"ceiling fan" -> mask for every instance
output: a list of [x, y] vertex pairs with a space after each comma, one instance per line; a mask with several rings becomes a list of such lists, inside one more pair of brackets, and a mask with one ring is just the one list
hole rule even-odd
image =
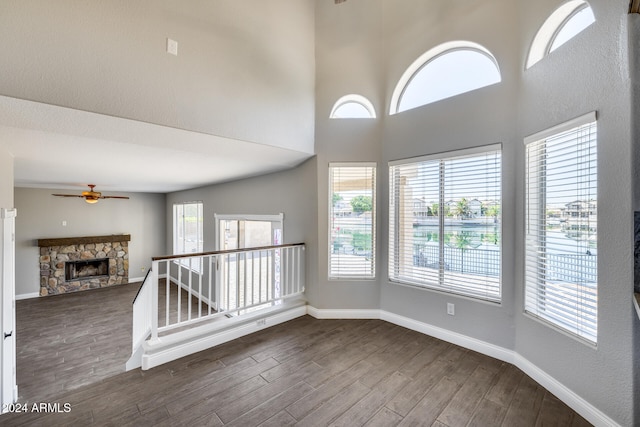
[[84, 191], [81, 195], [59, 194], [51, 194], [55, 196], [66, 197], [77, 197], [84, 198], [86, 203], [92, 204], [97, 203], [99, 199], [130, 199], [126, 196], [102, 196], [102, 193], [94, 191], [95, 184], [90, 184], [87, 186], [91, 189], [88, 191]]

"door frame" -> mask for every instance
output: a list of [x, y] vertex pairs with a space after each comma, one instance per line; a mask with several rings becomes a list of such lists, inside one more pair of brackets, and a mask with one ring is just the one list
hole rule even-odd
[[[284, 236], [284, 213], [274, 214], [266, 214], [262, 215], [258, 214], [220, 214], [214, 213], [214, 241], [215, 243], [214, 250], [221, 250], [220, 244], [221, 240], [221, 234], [219, 229], [220, 221], [228, 220], [243, 221], [253, 221], [276, 222], [280, 222], [281, 238], [282, 240]], [[284, 242], [280, 242], [281, 245]]]
[[2, 225], [0, 232], [0, 305], [2, 309], [2, 316], [0, 320], [2, 335], [0, 345], [0, 399], [2, 406], [2, 412], [7, 412], [18, 399], [18, 391], [16, 375], [16, 326], [15, 303], [15, 219], [18, 211], [14, 208], [10, 209], [2, 208], [0, 212], [0, 218]]

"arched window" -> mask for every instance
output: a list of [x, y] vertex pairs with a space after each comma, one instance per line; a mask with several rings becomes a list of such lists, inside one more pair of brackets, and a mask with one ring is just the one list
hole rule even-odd
[[484, 47], [475, 43], [464, 41], [455, 41], [442, 44], [430, 50], [418, 58], [405, 72], [399, 81], [394, 91], [390, 107], [390, 114], [394, 114], [477, 89], [497, 83], [501, 81], [500, 71], [495, 57]]
[[360, 95], [351, 94], [342, 97], [335, 103], [331, 111], [330, 116], [331, 119], [340, 118], [376, 118], [375, 110], [371, 102], [366, 98]]
[[542, 59], [547, 55], [574, 37], [596, 21], [592, 9], [586, 1], [582, 0], [570, 0], [559, 7], [549, 16], [538, 31], [531, 45], [526, 66], [527, 69]]

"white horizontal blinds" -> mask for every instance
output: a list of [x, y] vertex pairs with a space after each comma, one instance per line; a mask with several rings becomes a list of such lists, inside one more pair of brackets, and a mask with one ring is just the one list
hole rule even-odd
[[389, 264], [390, 280], [464, 295], [491, 301], [500, 301], [501, 242], [500, 219], [501, 197], [501, 153], [498, 145], [459, 152], [395, 162], [390, 165], [390, 253]]
[[376, 239], [375, 231], [376, 211], [376, 163], [330, 163], [329, 168], [330, 189], [329, 194], [329, 279], [369, 279], [375, 277], [375, 261]]
[[443, 161], [444, 173], [444, 198], [447, 211], [444, 221], [444, 276], [443, 287], [450, 291], [497, 302], [501, 300], [501, 215], [501, 151], [493, 151], [455, 158]]
[[527, 163], [526, 186], [527, 193], [526, 232], [526, 278], [525, 311], [591, 343], [597, 343], [597, 137], [596, 122], [592, 121], [528, 143], [526, 149]]
[[399, 164], [390, 168], [390, 240], [389, 270], [391, 279], [410, 284], [421, 285], [438, 286], [440, 279], [441, 252], [439, 243], [440, 239], [440, 222], [437, 215], [440, 203], [440, 161], [436, 159], [412, 163]]

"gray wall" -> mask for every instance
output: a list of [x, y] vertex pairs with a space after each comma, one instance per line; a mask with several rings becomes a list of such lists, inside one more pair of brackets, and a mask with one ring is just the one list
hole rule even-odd
[[[307, 242], [307, 294], [310, 304], [318, 308], [375, 309], [379, 308], [514, 351], [622, 425], [634, 424], [634, 379], [639, 386], [638, 321], [632, 307], [632, 210], [640, 207], [640, 190], [633, 191], [632, 142], [632, 101], [628, 59], [628, 1], [590, 0], [598, 23], [527, 71], [523, 67], [529, 46], [540, 25], [562, 1], [515, 2], [511, 0], [463, 2], [352, 0], [336, 6], [332, 1], [292, 0], [225, 2], [192, 1], [189, 7], [171, 1], [49, 2], [11, 0], [3, 2], [0, 31], [8, 60], [0, 62], [0, 94], [286, 147], [312, 147], [315, 139], [317, 157], [290, 171], [166, 195], [153, 197], [134, 213], [125, 210], [98, 215], [112, 227], [99, 233], [131, 232], [133, 240], [155, 242], [143, 250], [134, 271], [146, 265], [150, 256], [172, 251], [172, 204], [202, 199], [205, 207], [205, 250], [213, 250], [213, 213], [285, 213], [285, 242]], [[497, 306], [387, 282], [388, 161], [499, 142], [503, 145], [503, 303]], [[599, 116], [599, 346], [594, 349], [523, 315], [524, 183], [524, 137], [595, 109]], [[378, 279], [373, 281], [327, 281], [328, 165], [329, 161], [378, 161]], [[482, 44], [496, 56], [501, 68], [503, 83], [389, 117], [388, 103], [396, 83], [408, 65], [427, 50], [449, 40], [468, 40]], [[50, 191], [16, 189], [19, 293], [37, 292], [37, 268], [32, 240], [60, 232], [60, 221], [67, 216], [69, 236], [97, 232], [96, 228], [70, 229], [75, 209], [56, 205], [73, 201], [49, 197]], [[354, 92], [370, 98], [379, 114], [376, 120], [328, 120], [329, 111], [338, 97]], [[0, 200], [12, 200], [11, 189], [5, 189], [12, 161], [0, 152]], [[181, 42], [177, 59], [163, 52], [167, 35]], [[61, 213], [51, 224], [41, 224], [44, 210]], [[456, 303], [456, 316], [446, 316], [446, 302]], [[135, 217], [142, 232], [129, 225]], [[80, 201], [77, 212], [87, 213]], [[54, 78], [59, 85], [45, 85]], [[639, 105], [636, 83], [635, 106]]]
[[381, 225], [386, 219], [383, 199], [378, 197], [376, 209], [378, 218], [377, 237], [376, 280], [328, 280], [329, 227], [328, 223], [329, 201], [329, 185], [328, 166], [329, 162], [354, 161], [378, 162], [377, 173], [378, 196], [384, 187], [384, 181], [381, 177], [384, 167], [380, 162], [382, 134], [381, 120], [363, 119], [350, 120], [329, 119], [330, 112], [335, 102], [341, 97], [348, 94], [358, 94], [366, 97], [373, 103], [378, 117], [384, 117], [384, 57], [381, 53], [383, 12], [380, 1], [344, 3], [337, 6], [332, 2], [316, 2], [316, 148], [318, 167], [317, 173], [318, 235], [318, 279], [320, 293], [314, 302], [316, 309], [376, 309], [380, 307], [380, 278], [385, 277], [381, 247], [385, 246]]
[[165, 231], [166, 235], [165, 254], [171, 254], [173, 246], [173, 204], [195, 201], [202, 201], [204, 210], [203, 232], [204, 236], [204, 251], [215, 251], [215, 230], [214, 214], [273, 214], [284, 213], [284, 243], [306, 243], [307, 248], [305, 257], [307, 261], [306, 275], [307, 297], [312, 305], [317, 300], [319, 292], [317, 285], [317, 269], [314, 260], [317, 256], [317, 232], [318, 210], [315, 198], [317, 185], [316, 178], [316, 159], [312, 158], [296, 168], [286, 171], [228, 183], [204, 187], [186, 191], [171, 193], [166, 196], [166, 206], [164, 210], [167, 220]]
[[[631, 425], [634, 405], [633, 374], [633, 328], [637, 321], [630, 302], [633, 286], [632, 243], [633, 239], [632, 172], [631, 106], [627, 40], [627, 20], [628, 2], [613, 2], [606, 0], [591, 0], [591, 4], [597, 21], [576, 38], [522, 74], [519, 98], [520, 120], [518, 139], [591, 111], [598, 112], [598, 346], [593, 348], [565, 336], [522, 314], [521, 310], [516, 311], [517, 352], [623, 425]], [[540, 24], [557, 5], [557, 1], [546, 0], [524, 4], [520, 12], [523, 35], [519, 48], [524, 53]], [[516, 278], [516, 304], [523, 300], [523, 267], [519, 261]], [[523, 251], [523, 225], [522, 210], [518, 208], [518, 253]], [[524, 206], [524, 192], [521, 184], [516, 194], [518, 207]], [[517, 179], [521, 181], [524, 173], [522, 160], [519, 160]], [[517, 156], [523, 158], [521, 145]]]
[[[3, 0], [0, 16], [0, 37], [3, 41], [3, 60], [0, 64], [0, 94], [8, 96], [227, 137], [313, 152], [314, 29], [312, 0], [254, 0], [232, 1], [191, 0], [187, 2], [164, 0], [113, 1], [41, 0]], [[166, 53], [166, 37], [179, 41], [178, 57]]]
[[[319, 260], [322, 308], [379, 308], [508, 348], [514, 347], [513, 312], [515, 308], [513, 299], [514, 231], [515, 217], [504, 214], [503, 306], [495, 306], [388, 283], [387, 279], [388, 215], [388, 183], [387, 162], [392, 160], [499, 142], [504, 143], [504, 211], [513, 212], [514, 196], [514, 159], [516, 155], [517, 116], [513, 106], [517, 98], [517, 82], [519, 63], [517, 40], [504, 34], [517, 34], [517, 10], [512, 1], [490, 1], [471, 8], [454, 4], [433, 8], [433, 4], [415, 0], [391, 3], [379, 1], [346, 3], [337, 9], [333, 4], [317, 4], [317, 34], [316, 149], [318, 154]], [[326, 276], [327, 230], [328, 192], [328, 161], [378, 161], [378, 282], [327, 281]], [[502, 84], [393, 116], [388, 116], [388, 103], [395, 85], [404, 71], [418, 56], [442, 42], [459, 39], [477, 42], [488, 48], [498, 58], [503, 76]], [[379, 119], [374, 120], [328, 120], [329, 111], [337, 99], [350, 92], [367, 96], [375, 105]], [[446, 315], [446, 302], [456, 302], [457, 316]]]
[[[82, 199], [53, 197], [52, 193], [70, 194], [69, 190], [54, 190], [15, 188], [15, 203], [18, 210], [16, 221], [16, 296], [40, 293], [40, 284], [37, 239], [119, 234], [130, 234], [129, 251], [129, 275], [131, 279], [142, 278], [151, 264], [151, 257], [164, 254], [165, 238], [165, 194], [121, 193], [130, 197], [130, 200], [102, 200], [95, 204], [87, 204]], [[67, 225], [62, 227], [62, 221], [66, 221]]]
[[[629, 22], [629, 32], [628, 36], [630, 47], [630, 74], [632, 86], [632, 106], [631, 110], [634, 117], [638, 117], [640, 113], [640, 14], [630, 14], [628, 18]], [[640, 120], [632, 120], [632, 147], [634, 148], [633, 159], [633, 177], [632, 182], [634, 193], [634, 211], [640, 211]], [[634, 396], [640, 396], [640, 321], [634, 321], [633, 354], [635, 354], [634, 376]], [[640, 415], [640, 399], [635, 399], [635, 413]]]
[[14, 161], [13, 157], [9, 152], [2, 148], [0, 148], [0, 208], [13, 208], [14, 206], [13, 170], [14, 166]]
[[[345, 2], [338, 9], [330, 2], [316, 4], [316, 45], [317, 77], [316, 104], [316, 148], [318, 155], [318, 224], [319, 308], [379, 308], [514, 351], [622, 425], [633, 425], [634, 409], [633, 379], [638, 361], [633, 348], [638, 322], [630, 302], [632, 291], [632, 194], [630, 88], [627, 43], [627, 2], [591, 1], [598, 23], [527, 71], [524, 66], [530, 43], [545, 19], [563, 2], [556, 0], [529, 2], [494, 0], [470, 3], [372, 0], [364, 2]], [[393, 160], [494, 143], [503, 143], [503, 218], [502, 305], [495, 305], [390, 283], [387, 279], [388, 215], [388, 183], [387, 162]], [[523, 315], [524, 199], [524, 137], [594, 110], [599, 114], [599, 278], [599, 337], [597, 350]], [[327, 165], [328, 161], [379, 160], [379, 186], [378, 283], [327, 282], [326, 278], [327, 228]], [[407, 66], [428, 49], [450, 40], [467, 40], [479, 43], [493, 52], [501, 67], [502, 83], [392, 116], [386, 115], [392, 91]], [[368, 96], [378, 111], [378, 120], [327, 120], [333, 102], [349, 92]], [[456, 303], [456, 316], [446, 316], [446, 302]]]

